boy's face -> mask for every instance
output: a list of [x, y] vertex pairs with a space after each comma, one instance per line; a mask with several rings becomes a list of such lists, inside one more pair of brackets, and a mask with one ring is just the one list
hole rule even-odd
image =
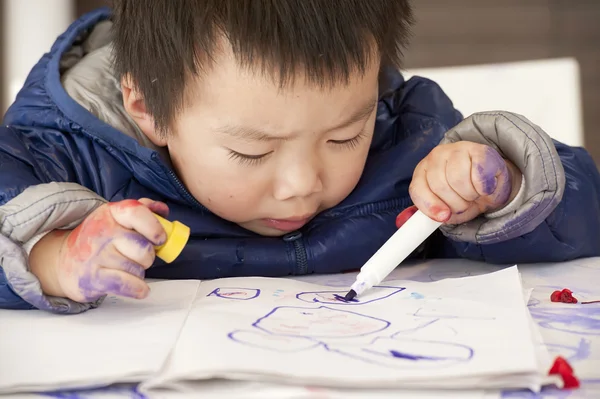
[[124, 90], [126, 105], [142, 129], [156, 144], [168, 146], [173, 165], [189, 191], [213, 213], [261, 235], [277, 236], [300, 228], [319, 212], [337, 205], [353, 190], [362, 174], [372, 137], [376, 115], [379, 65], [374, 63], [363, 76], [357, 74], [350, 79], [349, 84], [339, 84], [332, 88], [323, 88], [299, 78], [291, 85], [281, 88], [276, 80], [239, 66], [231, 52], [224, 52], [215, 59], [214, 67], [194, 83], [193, 94], [186, 107], [176, 118], [172, 132], [165, 138], [158, 137], [148, 121], [135, 114], [133, 100], [128, 100], [128, 90]]

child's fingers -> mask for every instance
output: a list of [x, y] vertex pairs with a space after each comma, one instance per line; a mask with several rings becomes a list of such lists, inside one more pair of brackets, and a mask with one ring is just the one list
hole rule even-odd
[[488, 196], [494, 193], [498, 184], [497, 177], [502, 168], [506, 169], [503, 159], [494, 150], [489, 147], [478, 147], [480, 146], [471, 148], [470, 155], [472, 160], [471, 179], [476, 190], [482, 196]]
[[112, 242], [115, 249], [122, 256], [121, 259], [126, 259], [136, 263], [143, 267], [145, 269], [149, 268], [154, 263], [155, 257], [155, 251], [153, 243], [140, 234], [134, 231], [128, 231], [124, 229], [116, 235]]
[[141, 198], [143, 199], [139, 199], [139, 202], [149, 208], [152, 212], [157, 214], [165, 218], [168, 217], [169, 211], [169, 210], [168, 206], [164, 203], [159, 201], [155, 201], [147, 198]]
[[472, 165], [471, 158], [468, 152], [464, 151], [456, 151], [449, 155], [446, 171], [446, 179], [451, 188], [463, 199], [467, 202], [472, 202], [480, 197], [471, 180], [471, 175]]
[[462, 213], [469, 207], [469, 203], [465, 200], [453, 190], [446, 178], [447, 171], [450, 167], [447, 162], [447, 159], [445, 157], [430, 158], [427, 163], [426, 177], [429, 188], [433, 194], [434, 194], [449, 207], [452, 213]]
[[93, 285], [95, 290], [108, 294], [113, 294], [125, 297], [140, 299], [147, 297], [149, 290], [149, 286], [140, 278], [126, 272], [109, 268], [101, 267], [97, 271]]
[[166, 233], [158, 220], [151, 210], [138, 201], [134, 200], [126, 200], [115, 203], [111, 203], [109, 208], [113, 217], [118, 224], [125, 228], [134, 230], [149, 240], [155, 245], [160, 245], [164, 243], [166, 239]]
[[412, 181], [409, 188], [410, 197], [417, 208], [430, 218], [440, 222], [445, 222], [450, 218], [451, 214], [449, 207], [438, 197], [431, 191], [428, 185], [426, 177], [426, 171], [421, 162], [417, 167], [414, 172]]
[[120, 270], [127, 273], [132, 275], [141, 279], [145, 279], [145, 268], [139, 264], [129, 259], [125, 258], [121, 254], [114, 250], [114, 254], [109, 255], [104, 257], [99, 263], [98, 267]]

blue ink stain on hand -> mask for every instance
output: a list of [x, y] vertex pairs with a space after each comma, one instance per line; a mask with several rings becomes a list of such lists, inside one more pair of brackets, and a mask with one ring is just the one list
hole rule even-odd
[[337, 294], [333, 294], [333, 296], [336, 300], [344, 302], [358, 302], [358, 300], [354, 298], [352, 299], [346, 300], [345, 297]]
[[416, 292], [412, 292], [411, 294], [411, 298], [416, 299], [424, 299], [424, 296], [421, 294]]

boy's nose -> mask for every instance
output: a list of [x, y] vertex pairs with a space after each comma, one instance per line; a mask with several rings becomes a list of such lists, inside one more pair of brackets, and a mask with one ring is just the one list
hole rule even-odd
[[293, 163], [289, 163], [284, 166], [280, 167], [277, 178], [274, 183], [274, 199], [282, 201], [297, 197], [307, 197], [315, 193], [322, 191], [323, 187], [320, 175], [320, 169], [315, 161], [304, 158]]

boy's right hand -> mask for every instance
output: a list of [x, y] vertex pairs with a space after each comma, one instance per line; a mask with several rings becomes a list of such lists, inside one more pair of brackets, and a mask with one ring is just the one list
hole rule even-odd
[[[111, 294], [140, 299], [148, 295], [150, 289], [144, 281], [145, 270], [153, 264], [155, 257], [155, 247], [164, 243], [166, 239], [166, 233], [153, 213], [166, 216], [168, 209], [165, 204], [145, 199], [139, 201], [127, 200], [103, 205], [90, 214], [78, 227], [60, 239], [54, 238], [54, 244], [47, 244], [45, 252], [42, 242], [46, 237], [35, 246], [30, 256], [30, 262], [39, 258], [38, 265], [32, 264], [32, 272], [37, 275], [46, 294], [65, 297], [78, 302], [92, 302], [107, 294]], [[40, 252], [55, 253], [55, 260], [42, 262], [43, 255], [33, 253], [41, 243]], [[48, 250], [48, 246], [58, 248], [58, 251]], [[49, 267], [54, 270], [40, 270]]]

